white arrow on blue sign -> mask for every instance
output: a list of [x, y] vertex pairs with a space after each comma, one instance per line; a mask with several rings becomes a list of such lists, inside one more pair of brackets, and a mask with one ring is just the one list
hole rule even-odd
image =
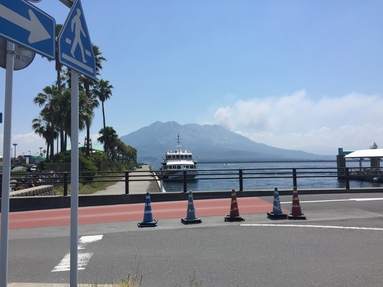
[[21, 0], [0, 0], [0, 36], [1, 36], [10, 41], [25, 47], [51, 59], [55, 59], [55, 22], [54, 18], [44, 12], [28, 2]]
[[80, 73], [92, 78], [96, 78], [96, 64], [92, 45], [87, 27], [85, 18], [80, 0], [77, 0], [72, 6], [70, 12], [62, 29], [58, 37], [59, 53], [59, 59], [61, 63], [75, 70]]

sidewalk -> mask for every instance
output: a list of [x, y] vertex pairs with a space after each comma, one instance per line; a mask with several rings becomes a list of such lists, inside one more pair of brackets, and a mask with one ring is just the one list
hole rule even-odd
[[[135, 172], [130, 173], [132, 181], [129, 182], [129, 194], [145, 194], [148, 190], [150, 193], [159, 192], [159, 188], [157, 183], [154, 181], [150, 181], [154, 178], [149, 166], [150, 165], [142, 165], [142, 167]], [[110, 186], [103, 190], [97, 191], [91, 195], [108, 195], [121, 194], [125, 194], [125, 183], [124, 178], [121, 178], [119, 182]], [[140, 179], [140, 181], [137, 180]]]

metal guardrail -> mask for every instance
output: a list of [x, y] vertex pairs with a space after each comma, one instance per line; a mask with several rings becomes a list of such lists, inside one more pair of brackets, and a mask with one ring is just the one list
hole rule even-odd
[[[293, 186], [297, 186], [298, 178], [339, 178], [339, 168], [311, 168], [262, 168], [240, 169], [221, 169], [201, 170], [197, 170], [198, 174], [198, 180], [238, 180], [238, 191], [244, 191], [244, 181], [254, 179], [291, 179]], [[187, 176], [187, 171], [184, 171], [182, 179], [183, 185], [183, 191], [186, 193], [188, 181]], [[343, 178], [346, 183], [346, 189], [350, 188], [347, 167], [344, 172], [345, 177]]]
[[[337, 178], [345, 181], [345, 189], [350, 189], [350, 172], [348, 168], [316, 168], [311, 167], [307, 168], [260, 168], [238, 169], [203, 169], [193, 170], [198, 172], [197, 180], [234, 180], [238, 182], [238, 191], [244, 191], [244, 181], [251, 179], [274, 179], [278, 178], [291, 179], [293, 186], [297, 186], [299, 178]], [[151, 181], [166, 180], [161, 178], [161, 171], [157, 170], [151, 170], [153, 177], [148, 177], [148, 171], [134, 170], [130, 170], [122, 172], [87, 172], [78, 174], [80, 183], [101, 182], [110, 182], [114, 183], [121, 182], [125, 182], [125, 194], [129, 194], [129, 186], [131, 182], [138, 181]], [[19, 184], [27, 184], [32, 182], [33, 186], [44, 185], [63, 185], [64, 196], [68, 196], [68, 185], [70, 185], [70, 173], [66, 172], [54, 173], [32, 173], [22, 177], [12, 174], [11, 179]], [[186, 192], [188, 188], [188, 170], [183, 170], [183, 178], [176, 180], [183, 183], [183, 191]], [[172, 179], [165, 179], [168, 181], [172, 181]]]

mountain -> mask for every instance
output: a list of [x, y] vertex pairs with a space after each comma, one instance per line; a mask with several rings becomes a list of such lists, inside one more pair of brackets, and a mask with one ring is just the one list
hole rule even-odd
[[217, 161], [221, 162], [244, 161], [275, 160], [312, 160], [335, 159], [332, 157], [318, 155], [296, 150], [290, 150], [272, 147], [264, 144], [254, 142], [247, 138], [236, 133], [227, 130], [221, 126], [217, 125], [205, 125], [191, 124], [181, 125], [173, 121], [164, 123], [158, 121], [148, 126], [140, 129], [120, 138], [124, 143], [137, 149], [138, 161], [152, 164], [154, 168], [159, 167], [162, 159], [166, 151], [175, 150], [177, 143], [177, 137], [179, 134], [182, 149], [190, 150], [199, 162], [206, 162]]

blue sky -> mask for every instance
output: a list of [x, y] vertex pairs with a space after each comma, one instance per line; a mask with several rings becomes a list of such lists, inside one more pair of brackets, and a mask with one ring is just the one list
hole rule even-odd
[[[119, 1], [81, 0], [92, 42], [99, 47], [107, 61], [103, 63], [102, 78], [114, 86], [112, 98], [105, 103], [107, 126], [113, 126], [121, 137], [157, 121], [175, 121], [179, 123], [218, 124], [258, 142], [281, 148], [300, 149], [317, 153], [336, 154], [338, 146], [347, 149], [367, 149], [375, 142], [383, 148], [383, 30], [383, 1], [324, 0], [320, 1], [195, 0]], [[39, 114], [39, 108], [33, 104], [33, 98], [46, 86], [53, 84], [55, 80], [54, 64], [38, 55], [27, 69], [14, 72], [12, 142], [17, 143], [17, 153], [36, 153], [45, 142], [33, 133], [30, 121]], [[70, 10], [58, 0], [43, 0], [35, 5], [55, 18], [57, 23], [63, 24]], [[102, 126], [101, 109], [97, 109], [91, 131], [95, 139]], [[0, 69], [0, 88], [5, 86], [5, 69]], [[0, 109], [4, 110], [4, 97], [0, 98]], [[84, 140], [84, 133], [80, 133], [80, 142]]]

